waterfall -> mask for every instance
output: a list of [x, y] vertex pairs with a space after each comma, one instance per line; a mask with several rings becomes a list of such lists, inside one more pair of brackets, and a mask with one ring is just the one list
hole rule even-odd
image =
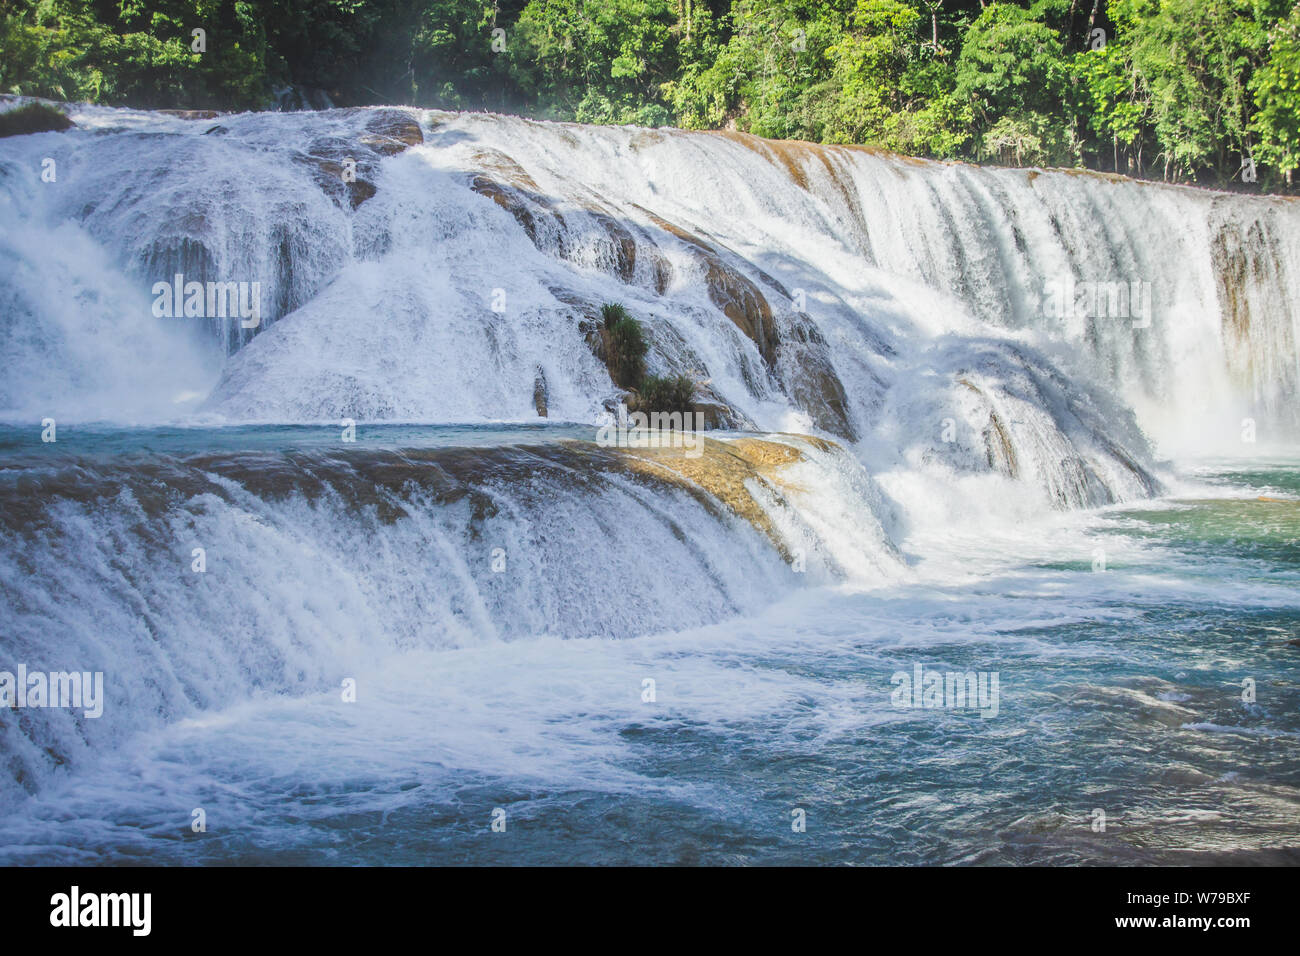
[[[426, 449], [242, 451], [110, 461], [95, 453], [26, 460], [0, 477], [0, 606], [5, 609], [4, 661], [39, 662], [42, 669], [108, 673], [106, 712], [131, 715], [131, 721], [86, 719], [75, 710], [21, 710], [0, 722], [8, 772], [19, 786], [34, 790], [50, 772], [96, 748], [112, 748], [125, 734], [257, 696], [323, 694], [377, 660], [410, 650], [442, 650], [528, 638], [623, 638], [695, 627], [738, 615], [803, 582], [830, 583], [845, 576], [896, 580], [902, 567], [888, 531], [875, 517], [882, 504], [859, 463], [836, 447], [789, 438], [777, 441], [711, 442], [687, 482], [677, 472], [683, 461], [635, 457], [573, 440]], [[790, 464], [774, 471], [763, 463], [775, 454]]]
[[[1300, 433], [1300, 205], [1060, 171], [992, 169], [728, 134], [545, 123], [495, 115], [383, 109], [200, 116], [83, 106], [70, 109], [76, 129], [0, 140], [0, 405], [6, 468], [0, 476], [0, 593], [6, 657], [53, 669], [114, 670], [108, 703], [132, 719], [99, 723], [53, 709], [0, 718], [7, 780], [31, 792], [60, 767], [136, 732], [254, 696], [324, 693], [373, 657], [543, 636], [619, 639], [716, 623], [811, 582], [875, 586], [909, 574], [901, 544], [911, 527], [981, 510], [1089, 508], [1159, 494], [1164, 454], [1282, 442]], [[590, 343], [604, 303], [620, 302], [644, 325], [650, 373], [692, 375], [700, 407], [726, 429], [695, 464], [594, 445], [595, 428], [622, 397]], [[414, 422], [443, 429], [436, 441], [335, 442], [344, 419], [380, 430]], [[249, 438], [251, 427], [312, 426], [315, 445]], [[110, 454], [122, 426], [149, 426], [147, 447]], [[38, 442], [45, 419], [63, 429], [55, 447]], [[259, 297], [253, 319], [238, 311], [235, 292]], [[172, 453], [155, 446], [174, 432], [190, 445]], [[192, 573], [194, 547], [220, 572]]]
[[[1075, 172], [993, 169], [906, 159], [865, 149], [767, 141], [743, 135], [550, 124], [493, 115], [374, 110], [186, 118], [85, 106], [73, 111], [78, 130], [11, 139], [0, 147], [4, 175], [6, 344], [5, 418], [53, 415], [175, 420], [201, 396], [203, 413], [225, 421], [382, 420], [471, 421], [532, 419], [534, 384], [544, 378], [552, 417], [591, 422], [613, 396], [609, 378], [584, 341], [583, 329], [603, 301], [623, 301], [649, 330], [651, 371], [694, 374], [733, 421], [765, 429], [814, 429], [852, 442], [874, 433], [915, 379], [931, 376], [960, 403], [963, 340], [987, 363], [1001, 346], [1009, 377], [1023, 360], [1064, 373], [1078, 391], [1132, 410], [1148, 439], [1167, 449], [1187, 440], [1237, 442], [1242, 418], [1254, 419], [1261, 440], [1293, 435], [1298, 425], [1297, 275], [1300, 211], [1290, 200], [1238, 197]], [[254, 329], [232, 317], [158, 318], [147, 311], [155, 281], [258, 283], [262, 320]], [[1100, 291], [1059, 308], [1049, 307], [1053, 287]], [[153, 409], [140, 408], [142, 386], [159, 393]], [[57, 162], [57, 182], [41, 181], [46, 158]]]

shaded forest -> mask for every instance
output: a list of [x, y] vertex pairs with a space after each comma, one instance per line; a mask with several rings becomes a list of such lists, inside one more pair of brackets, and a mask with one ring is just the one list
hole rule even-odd
[[261, 109], [327, 98], [335, 105], [393, 103], [448, 109], [489, 110], [580, 122], [737, 129], [771, 137], [872, 145], [911, 155], [1022, 165], [1083, 167], [1171, 181], [1290, 192], [1300, 157], [1300, 6], [1288, 0], [1042, 0], [1022, 3], [942, 0], [541, 0], [494, 3], [472, 0], [0, 0], [0, 92], [154, 108]]

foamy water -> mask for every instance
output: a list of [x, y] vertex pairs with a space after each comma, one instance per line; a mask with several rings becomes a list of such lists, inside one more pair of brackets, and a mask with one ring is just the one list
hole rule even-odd
[[[1295, 463], [1299, 232], [1295, 204], [1053, 172], [985, 169], [720, 135], [543, 124], [505, 117], [414, 112], [424, 143], [388, 156], [362, 152], [375, 111], [225, 116], [199, 122], [128, 110], [74, 108], [79, 130], [0, 141], [0, 610], [0, 665], [104, 672], [104, 716], [29, 707], [0, 715], [0, 857], [7, 862], [1132, 862], [1290, 858], [1297, 841], [1297, 484]], [[710, 399], [795, 460], [722, 492], [633, 470], [592, 439], [616, 391], [585, 338], [592, 312], [620, 301], [646, 326], [651, 372], [694, 374]], [[893, 677], [920, 667], [999, 676], [998, 714], [895, 707]], [[261, 319], [155, 316], [155, 281], [258, 282]], [[1046, 316], [1043, 291], [1061, 281], [1137, 283], [1150, 314]], [[355, 153], [375, 193], [354, 207], [323, 165]], [[718, 300], [722, 288], [750, 295], [740, 320]], [[57, 182], [40, 180], [43, 158], [57, 159]]]

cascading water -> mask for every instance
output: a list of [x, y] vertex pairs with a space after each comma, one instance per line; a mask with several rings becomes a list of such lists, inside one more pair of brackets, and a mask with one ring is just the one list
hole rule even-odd
[[[914, 652], [965, 665], [991, 660], [1024, 677], [1023, 719], [1043, 728], [1114, 690], [1120, 740], [1185, 710], [1176, 726], [1243, 724], [1187, 673], [1207, 666], [1158, 636], [1223, 628], [1223, 607], [1253, 606], [1260, 634], [1296, 628], [1287, 467], [1236, 482], [1283, 499], [1263, 525], [1277, 577], [1262, 583], [1234, 536], [1211, 610], [1167, 572], [1194, 578], [1198, 559], [1138, 504], [1171, 488], [1217, 496], [1157, 456], [1283, 448], [1300, 436], [1300, 207], [1286, 200], [1230, 196], [1060, 171], [989, 169], [729, 134], [586, 127], [496, 116], [383, 109], [196, 117], [79, 106], [73, 131], [0, 139], [0, 610], [0, 665], [105, 673], [105, 716], [21, 708], [0, 716], [0, 858], [42, 861], [57, 819], [87, 819], [56, 858], [182, 854], [157, 839], [201, 801], [243, 821], [243, 838], [198, 851], [202, 860], [249, 860], [252, 846], [300, 845], [308, 859], [329, 859], [334, 813], [377, 813], [384, 821], [466, 802], [523, 800], [520, 812], [546, 814], [531, 791], [637, 795], [651, 818], [665, 800], [752, 837], [751, 800], [725, 771], [688, 773], [750, 747], [754, 780], [808, 751], [854, 762], [848, 742], [889, 724], [921, 753], [940, 745], [889, 710], [888, 675]], [[600, 305], [619, 301], [644, 325], [650, 373], [691, 375], [713, 432], [698, 454], [596, 444], [597, 428], [621, 397], [595, 347]], [[919, 825], [906, 811], [859, 841], [867, 861], [897, 852]], [[1034, 825], [1063, 812], [1012, 786], [1008, 799]], [[1296, 732], [1277, 703], [1251, 715], [1270, 741]], [[947, 835], [917, 860], [977, 858]], [[644, 678], [658, 676], [663, 711], [641, 711]], [[343, 679], [363, 687], [356, 710], [334, 708]], [[1290, 759], [1260, 751], [1262, 772], [1295, 776]], [[1196, 762], [1200, 739], [1172, 743], [1169, 760]], [[1293, 835], [1276, 809], [1259, 811], [1263, 831]], [[403, 822], [400, 838], [363, 825], [378, 845], [421, 839]], [[1213, 780], [1214, 799], [1264, 799]], [[236, 289], [256, 290], [257, 315], [240, 314]], [[210, 309], [213, 283], [231, 290], [230, 308]], [[428, 852], [462, 852], [456, 835]], [[1092, 855], [1063, 841], [1050, 853]]]

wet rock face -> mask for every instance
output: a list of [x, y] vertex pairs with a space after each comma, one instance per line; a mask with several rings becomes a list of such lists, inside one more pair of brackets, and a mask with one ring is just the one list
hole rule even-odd
[[1276, 237], [1271, 217], [1262, 217], [1246, 226], [1224, 223], [1213, 236], [1211, 246], [1228, 370], [1240, 389], [1251, 395], [1272, 414], [1300, 423], [1300, 410], [1286, 399], [1300, 388], [1300, 377], [1290, 356], [1295, 356], [1298, 344], [1290, 322], [1277, 320], [1278, 303], [1286, 302], [1286, 266], [1277, 252], [1283, 247]]
[[424, 138], [419, 122], [412, 114], [396, 109], [375, 110], [373, 116], [366, 125], [367, 132], [360, 138], [361, 144], [384, 156], [396, 155], [411, 147], [424, 144]]
[[630, 230], [605, 213], [595, 209], [588, 211], [605, 232], [610, 241], [613, 251], [613, 268], [616, 275], [624, 282], [632, 282], [635, 276], [637, 257], [637, 242]]
[[512, 158], [496, 150], [482, 150], [474, 154], [474, 161], [481, 169], [470, 178], [470, 187], [476, 192], [491, 199], [513, 216], [534, 243], [541, 248], [539, 228], [546, 220], [553, 220], [553, 226], [562, 231], [565, 224], [563, 216], [542, 194], [537, 184]]
[[354, 210], [377, 193], [376, 181], [381, 158], [398, 154], [411, 147], [424, 144], [422, 129], [414, 116], [401, 110], [386, 109], [377, 111], [365, 124], [365, 130], [355, 141], [344, 137], [317, 138], [298, 160], [312, 168], [314, 178], [320, 188], [340, 205], [346, 204]]
[[1011, 440], [1001, 419], [996, 412], [990, 412], [988, 427], [981, 434], [986, 450], [986, 457], [990, 468], [1005, 476], [1013, 479], [1019, 477], [1019, 466]]
[[779, 341], [772, 319], [772, 311], [767, 301], [753, 283], [715, 258], [709, 258], [706, 281], [710, 298], [737, 327], [758, 346], [760, 353], [769, 364], [773, 364]]
[[[967, 358], [953, 378], [952, 402], [942, 407], [950, 433], [930, 449], [957, 470], [989, 472], [1039, 485], [1053, 506], [1062, 509], [1099, 506], [1159, 493], [1161, 483], [1127, 450], [1107, 435], [1107, 427], [1126, 429], [1133, 423], [1118, 420], [1118, 411], [1097, 406], [1092, 395], [1075, 389], [1067, 378], [1041, 358], [1004, 344], [990, 342], [975, 356]], [[1142, 446], [1140, 432], [1131, 436], [1136, 447]]]
[[548, 417], [548, 386], [544, 370], [539, 365], [535, 372], [533, 395], [533, 402], [538, 415], [543, 418]]
[[701, 238], [686, 230], [653, 214], [647, 213], [658, 227], [687, 244], [703, 265], [707, 290], [711, 301], [756, 345], [768, 366], [774, 366], [779, 339], [770, 304], [756, 285], [725, 260], [718, 250]]
[[[471, 176], [470, 185], [474, 191], [491, 199], [512, 215], [539, 249], [572, 261], [575, 250], [565, 217], [554, 200], [543, 195], [537, 183], [510, 157], [496, 150], [481, 150], [473, 157], [480, 170]], [[626, 284], [635, 281], [638, 261], [638, 239], [629, 226], [621, 222], [595, 198], [585, 199], [566, 196], [566, 202], [588, 216], [604, 233], [605, 259], [611, 272]], [[656, 291], [661, 293], [666, 288], [668, 277], [667, 263], [660, 258], [654, 265]]]
[[1258, 267], [1252, 270], [1247, 248], [1251, 240], [1259, 242], [1258, 223], [1251, 230], [1256, 234], [1245, 236], [1226, 228], [1220, 230], [1213, 240], [1213, 247], [1217, 264], [1216, 277], [1225, 330], [1235, 342], [1248, 338], [1250, 330], [1249, 304], [1245, 294], [1245, 286], [1248, 281], [1259, 279]]
[[301, 158], [303, 163], [312, 166], [314, 179], [319, 187], [337, 203], [341, 205], [345, 202], [354, 210], [377, 193], [377, 188], [372, 181], [377, 175], [378, 165], [373, 156], [368, 156], [345, 142], [313, 143], [312, 152]]
[[[789, 300], [790, 294], [776, 279], [719, 245], [640, 206], [633, 207], [649, 221], [645, 227], [620, 216], [594, 195], [565, 196], [561, 199], [544, 195], [536, 181], [511, 157], [500, 151], [486, 149], [475, 152], [469, 186], [510, 213], [541, 252], [577, 262], [584, 237], [590, 243], [590, 226], [584, 234], [580, 220], [590, 220], [603, 232], [605, 269], [625, 283], [642, 285], [663, 296], [673, 281], [673, 268], [662, 249], [672, 246], [683, 248], [695, 260], [709, 301], [755, 345], [764, 369], [755, 368], [756, 376], [770, 375], [776, 387], [786, 392], [811, 417], [816, 428], [849, 440], [857, 438], [844, 388], [836, 372], [829, 347], [813, 322], [777, 316], [772, 297]], [[747, 427], [749, 422], [715, 394], [701, 395], [696, 407], [713, 427]], [[593, 314], [598, 306], [584, 303], [581, 327], [594, 356], [604, 361], [608, 346]], [[756, 391], [766, 387], [755, 380]]]
[[851, 441], [858, 437], [852, 423], [847, 396], [830, 358], [830, 350], [814, 326], [799, 326], [800, 335], [781, 343], [778, 349], [776, 372], [791, 399], [810, 416], [815, 427], [826, 432]]
[[[701, 438], [701, 455], [687, 456], [680, 449], [668, 447], [618, 449], [620, 465], [641, 478], [676, 485], [689, 493], [711, 510], [723, 509], [747, 522], [771, 541], [787, 562], [791, 557], [785, 541], [751, 490], [755, 482], [777, 488], [786, 487], [782, 474], [787, 467], [803, 462], [806, 456], [802, 451], [785, 443], [757, 438], [720, 441]], [[814, 438], [799, 436], [799, 440], [821, 450], [835, 447]]]
[[1012, 436], [991, 400], [982, 389], [965, 377], [956, 379], [956, 384], [969, 391], [977, 399], [983, 413], [987, 414], [987, 423], [978, 431], [988, 469], [1011, 479], [1020, 478], [1020, 468]]
[[[812, 418], [814, 426], [849, 441], [857, 438], [849, 413], [846, 393], [834, 367], [829, 347], [813, 322], [790, 319], [779, 321], [770, 301], [758, 285], [729, 261], [726, 253], [697, 236], [650, 213], [656, 224], [688, 245], [703, 265], [705, 283], [710, 300], [756, 347], [768, 370], [791, 399]], [[755, 269], [755, 275], [778, 296], [790, 299], [789, 293], [781, 284], [761, 270]]]
[[[568, 259], [571, 253], [566, 220], [555, 201], [544, 195], [536, 182], [514, 159], [496, 150], [480, 150], [473, 158], [480, 170], [472, 174], [469, 184], [474, 191], [489, 198], [511, 213], [539, 249]], [[769, 363], [774, 356], [777, 340], [770, 307], [756, 285], [727, 263], [711, 245], [686, 230], [643, 210], [658, 228], [684, 242], [703, 260], [710, 299], [757, 344]], [[566, 201], [591, 217], [605, 231], [611, 250], [611, 271], [626, 283], [635, 278], [640, 250], [637, 234], [594, 200], [576, 200], [569, 196]], [[651, 267], [655, 292], [664, 293], [671, 278], [671, 267], [661, 253], [653, 256]]]
[[757, 431], [757, 426], [746, 416], [719, 398], [710, 389], [697, 389], [697, 400], [691, 404], [691, 414], [702, 417], [703, 427], [707, 430], [718, 429], [748, 431]]

